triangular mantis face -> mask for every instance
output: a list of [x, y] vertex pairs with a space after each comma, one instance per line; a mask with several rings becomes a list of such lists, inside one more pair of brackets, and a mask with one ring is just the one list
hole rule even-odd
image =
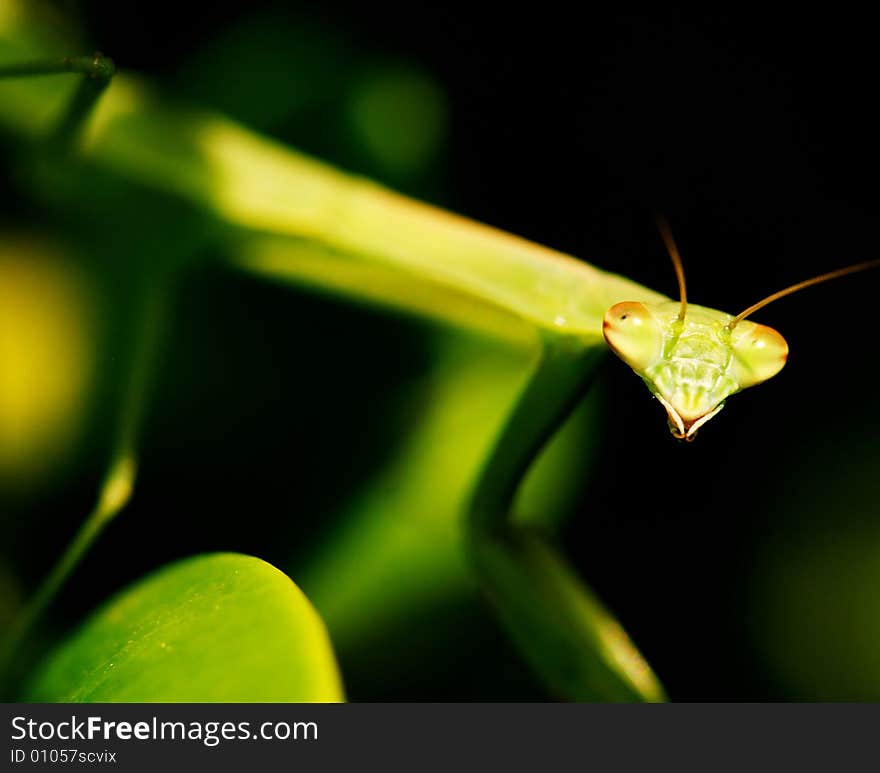
[[720, 411], [729, 395], [767, 380], [779, 372], [786, 362], [788, 347], [782, 336], [772, 328], [746, 321], [730, 330], [731, 314], [693, 305], [688, 306], [685, 318], [681, 320], [679, 303], [648, 304], [624, 301], [610, 308], [604, 318], [603, 331], [610, 348], [639, 375], [668, 412], [670, 430], [677, 438], [692, 440], [699, 428]]
[[640, 376], [667, 411], [671, 433], [678, 439], [693, 440], [698, 429], [721, 410], [728, 396], [773, 377], [784, 367], [788, 354], [788, 346], [784, 338], [772, 328], [745, 320], [748, 316], [772, 302], [807, 287], [852, 273], [880, 266], [880, 260], [865, 261], [805, 280], [770, 295], [735, 316], [709, 308], [688, 304], [682, 263], [668, 224], [661, 220], [660, 229], [678, 278], [680, 301], [655, 304], [627, 301], [615, 304], [605, 314], [603, 322], [604, 337], [610, 348]]

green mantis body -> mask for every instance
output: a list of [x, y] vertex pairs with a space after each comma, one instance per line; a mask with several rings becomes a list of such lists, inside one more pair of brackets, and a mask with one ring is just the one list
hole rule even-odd
[[[539, 451], [584, 394], [608, 345], [642, 377], [667, 411], [673, 435], [688, 439], [721, 409], [727, 396], [772, 377], [783, 366], [787, 347], [776, 331], [713, 309], [691, 305], [685, 313], [664, 295], [565, 255], [396, 194], [376, 184], [344, 174], [216, 116], [166, 107], [140, 82], [123, 74], [112, 83], [75, 139], [76, 155], [60, 160], [47, 185], [69, 174], [96, 172], [165, 195], [196, 211], [205, 222], [204, 241], [221, 246], [236, 268], [275, 279], [295, 282], [415, 313], [473, 330], [527, 354], [526, 376], [481, 466], [465, 483], [467, 494], [461, 515], [467, 553], [484, 589], [517, 645], [554, 694], [566, 698], [663, 699], [663, 688], [624, 632], [548, 543], [513, 524], [510, 508], [524, 476]], [[0, 81], [0, 122], [32, 143], [40, 141], [77, 98], [70, 79], [52, 78]], [[135, 488], [137, 433], [132, 427], [136, 409], [126, 409], [127, 427], [113, 453], [98, 505], [36, 606], [46, 605], [106, 522], [122, 509]], [[7, 18], [1, 62], [14, 63], [51, 55], [53, 46], [30, 37]], [[144, 378], [135, 378], [134, 394], [141, 394]]]

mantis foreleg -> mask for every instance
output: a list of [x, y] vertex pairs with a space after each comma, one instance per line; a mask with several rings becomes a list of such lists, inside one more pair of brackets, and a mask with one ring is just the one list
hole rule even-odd
[[663, 700], [663, 688], [625, 633], [566, 564], [557, 550], [512, 519], [511, 505], [519, 483], [544, 442], [553, 434], [590, 384], [603, 353], [601, 347], [572, 337], [545, 338], [533, 371], [484, 468], [467, 513], [466, 526], [470, 556], [486, 592], [521, 653], [556, 696], [572, 700]]

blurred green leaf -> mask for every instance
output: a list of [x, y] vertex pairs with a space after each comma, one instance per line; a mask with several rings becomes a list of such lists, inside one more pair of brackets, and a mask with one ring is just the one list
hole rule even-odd
[[25, 697], [34, 701], [107, 702], [335, 702], [344, 699], [340, 679], [325, 626], [305, 596], [283, 573], [259, 559], [237, 554], [202, 555], [172, 564], [126, 589], [100, 609], [52, 654]]
[[287, 8], [280, 12], [256, 8], [252, 14], [220, 29], [192, 52], [188, 60], [175, 75], [174, 87], [194, 97], [196, 102], [219, 110], [260, 131], [277, 132], [292, 126], [301, 134], [304, 124], [320, 121], [325, 127], [344, 95], [346, 80], [356, 68], [353, 62], [356, 53], [341, 34], [318, 21], [298, 14], [295, 9]]
[[445, 138], [448, 121], [448, 108], [442, 88], [426, 73], [412, 67], [399, 65], [377, 68], [364, 74], [356, 85], [349, 108], [349, 121], [359, 146], [374, 162], [378, 168], [397, 180], [410, 180], [425, 173], [438, 157]]

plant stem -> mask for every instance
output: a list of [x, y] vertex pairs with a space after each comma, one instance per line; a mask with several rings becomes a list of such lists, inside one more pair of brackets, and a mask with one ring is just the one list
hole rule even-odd
[[489, 598], [524, 658], [535, 670], [555, 696], [573, 700], [664, 700], [663, 688], [624, 631], [552, 547], [512, 521], [511, 507], [517, 488], [545, 441], [553, 434], [588, 387], [602, 352], [569, 336], [547, 337], [531, 378], [500, 435], [479, 480], [467, 514], [467, 528], [471, 558]]

